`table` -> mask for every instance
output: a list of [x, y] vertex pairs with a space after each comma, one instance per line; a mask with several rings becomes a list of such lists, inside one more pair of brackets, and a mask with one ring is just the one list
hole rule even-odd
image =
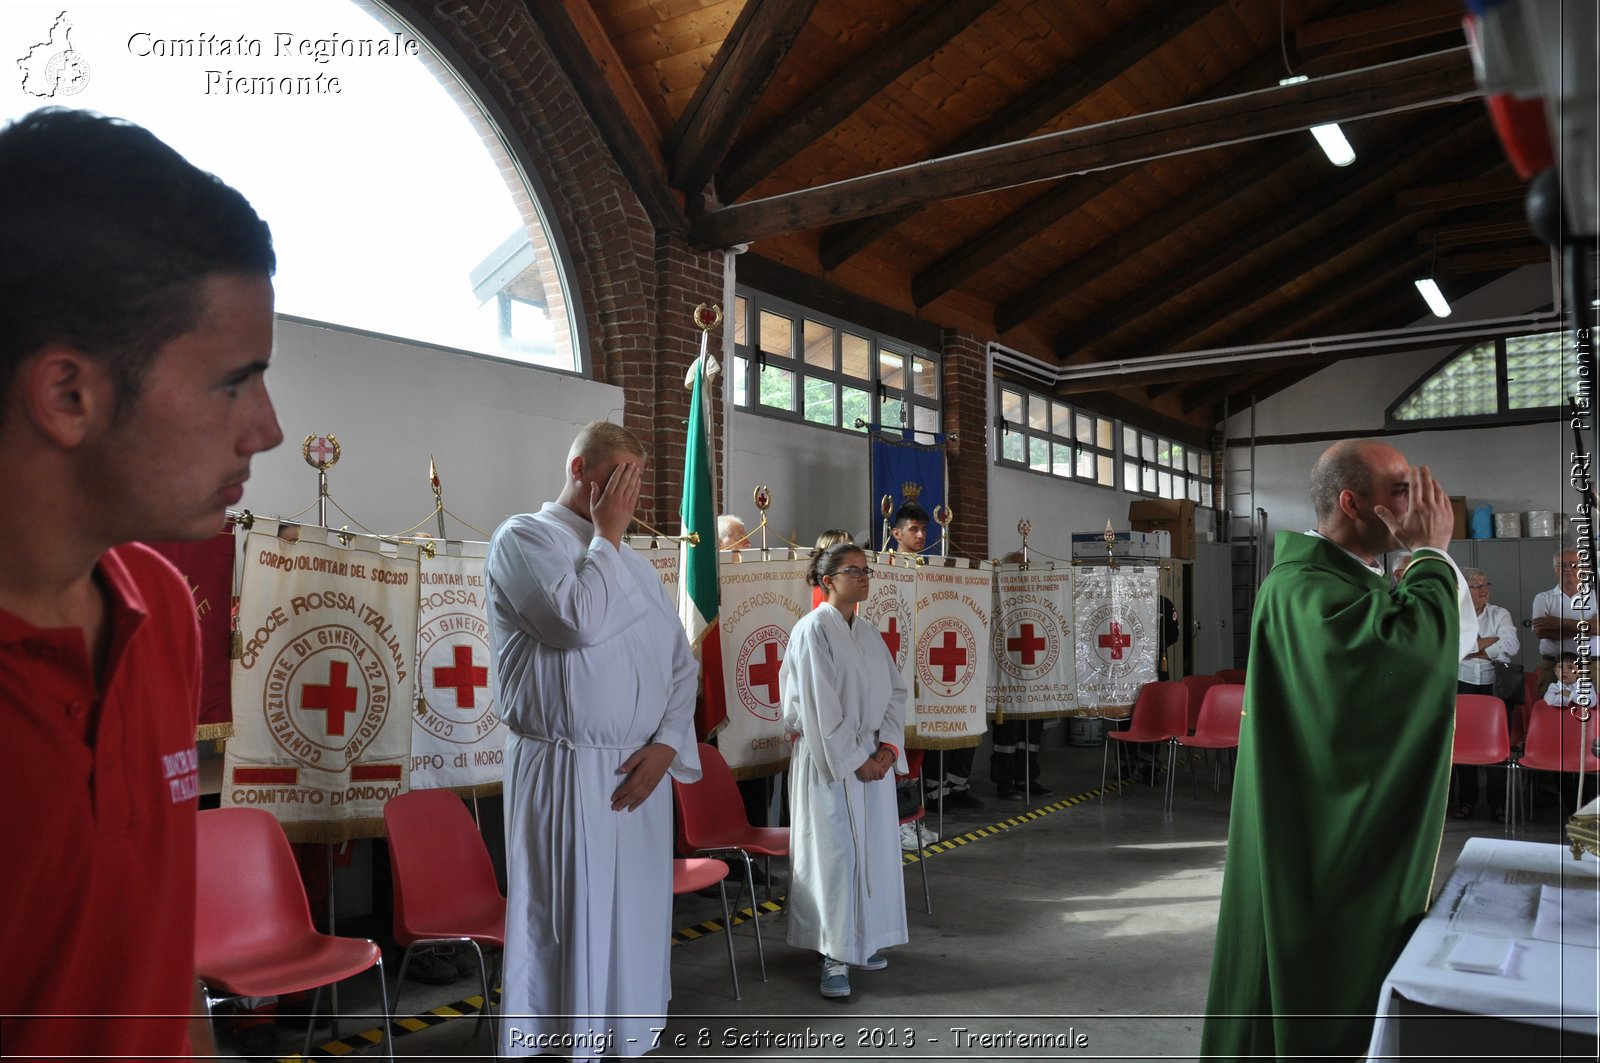
[[[1381, 990], [1369, 1059], [1377, 1060], [1422, 1055], [1558, 1055], [1569, 1058], [1595, 1058], [1600, 1022], [1597, 1014], [1597, 984], [1600, 980], [1600, 941], [1594, 928], [1600, 901], [1600, 864], [1591, 854], [1574, 861], [1569, 846], [1476, 838], [1469, 840], [1453, 872], [1395, 964]], [[1509, 955], [1501, 971], [1490, 973], [1458, 969], [1471, 945]]]

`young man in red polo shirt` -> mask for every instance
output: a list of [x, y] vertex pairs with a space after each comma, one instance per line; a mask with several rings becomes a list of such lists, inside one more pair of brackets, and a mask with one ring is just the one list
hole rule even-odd
[[189, 588], [174, 568], [136, 541], [208, 537], [222, 528], [226, 507], [239, 502], [252, 457], [283, 439], [262, 378], [272, 349], [274, 255], [268, 228], [239, 193], [197, 169], [144, 129], [83, 112], [50, 108], [0, 129], [0, 467], [7, 471], [0, 537], [0, 747], [8, 756], [0, 787], [10, 840], [0, 894], [0, 1041], [8, 1057], [178, 1058], [213, 1052], [194, 975], [196, 757], [199, 663], [195, 614]]

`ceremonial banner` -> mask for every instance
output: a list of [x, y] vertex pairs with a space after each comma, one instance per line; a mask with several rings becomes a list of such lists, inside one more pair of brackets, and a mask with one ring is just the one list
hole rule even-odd
[[1065, 565], [1058, 567], [1048, 564], [1027, 566], [1003, 565], [995, 570], [995, 606], [991, 640], [994, 665], [991, 675], [989, 707], [996, 720], [1011, 718], [1052, 718], [1077, 713], [1077, 674], [1073, 622], [1073, 570]]
[[[916, 690], [915, 637], [916, 570], [909, 557], [887, 552], [877, 555], [871, 566], [873, 570], [869, 598], [859, 606], [859, 614], [877, 627], [897, 665], [908, 691]], [[908, 731], [914, 722], [908, 713]], [[902, 561], [901, 565], [891, 563], [898, 556]]]
[[224, 531], [207, 539], [196, 541], [166, 541], [147, 544], [168, 560], [184, 575], [193, 595], [200, 632], [200, 653], [202, 665], [200, 709], [196, 740], [227, 738], [233, 733], [231, 690], [230, 629], [233, 586], [235, 539], [231, 519]]
[[279, 537], [276, 523], [258, 519], [243, 548], [240, 620], [243, 648], [233, 673], [235, 735], [225, 753], [222, 804], [267, 808], [280, 820], [291, 842], [333, 842], [383, 834], [382, 810], [386, 801], [406, 789], [411, 736], [419, 574], [416, 547], [401, 547], [398, 558], [360, 547], [345, 550], [324, 541], [337, 535], [320, 528], [289, 528], [299, 541]]
[[677, 601], [680, 576], [680, 558], [677, 544], [669, 540], [663, 545], [657, 538], [646, 536], [627, 536], [624, 540], [635, 552], [649, 561], [657, 573], [670, 600]]
[[483, 574], [485, 543], [460, 544], [466, 556], [447, 556], [443, 553], [421, 558], [416, 672], [420, 690], [411, 719], [410, 789], [450, 788], [474, 797], [500, 792], [503, 784], [503, 763], [506, 728], [498, 716]]
[[935, 559], [915, 570], [916, 622], [914, 721], [915, 733], [907, 739], [912, 748], [945, 749], [977, 745], [988, 731], [985, 706], [990, 660], [989, 625], [992, 602], [992, 574], [988, 567], [970, 568], [960, 559]]
[[1161, 633], [1157, 617], [1157, 569], [1152, 566], [1124, 566], [1114, 569], [1098, 566], [1080, 566], [1074, 574], [1074, 613], [1077, 632], [1077, 676], [1079, 705], [1086, 709], [1115, 709], [1118, 716], [1130, 711], [1140, 685], [1156, 680]]
[[[883, 516], [879, 508], [881, 497], [888, 495], [895, 510], [905, 502], [915, 501], [931, 514], [945, 503], [945, 453], [942, 434], [931, 444], [914, 443], [909, 432], [902, 438], [873, 426], [869, 435], [871, 485], [869, 526], [873, 538], [880, 538]], [[924, 553], [937, 553], [941, 530], [938, 524], [930, 519]], [[886, 548], [888, 543], [877, 543], [880, 549]]]
[[742, 564], [721, 566], [720, 580], [726, 723], [717, 738], [718, 748], [738, 778], [757, 778], [776, 773], [787, 762], [789, 751], [782, 730], [779, 673], [794, 623], [810, 609], [810, 587], [804, 582], [808, 560], [747, 560], [760, 552], [746, 550]]

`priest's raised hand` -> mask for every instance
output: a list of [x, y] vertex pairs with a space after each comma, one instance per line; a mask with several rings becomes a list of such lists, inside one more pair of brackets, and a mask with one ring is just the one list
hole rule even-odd
[[1374, 506], [1374, 513], [1388, 528], [1400, 548], [1409, 550], [1421, 547], [1431, 547], [1444, 551], [1450, 543], [1454, 522], [1452, 507], [1444, 489], [1433, 477], [1427, 466], [1409, 466], [1406, 480], [1408, 505], [1398, 520], [1391, 510], [1380, 504]]

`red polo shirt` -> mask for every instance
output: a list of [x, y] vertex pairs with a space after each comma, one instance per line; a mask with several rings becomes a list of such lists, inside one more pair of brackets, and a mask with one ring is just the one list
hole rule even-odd
[[174, 567], [144, 546], [128, 543], [105, 553], [96, 572], [110, 603], [105, 688], [98, 692], [82, 629], [40, 629], [0, 609], [0, 785], [10, 850], [0, 882], [0, 1044], [8, 1057], [120, 1055], [139, 1058], [188, 1054], [187, 1024], [194, 997], [195, 818], [198, 778], [195, 744], [200, 669], [195, 611], [189, 588]]

